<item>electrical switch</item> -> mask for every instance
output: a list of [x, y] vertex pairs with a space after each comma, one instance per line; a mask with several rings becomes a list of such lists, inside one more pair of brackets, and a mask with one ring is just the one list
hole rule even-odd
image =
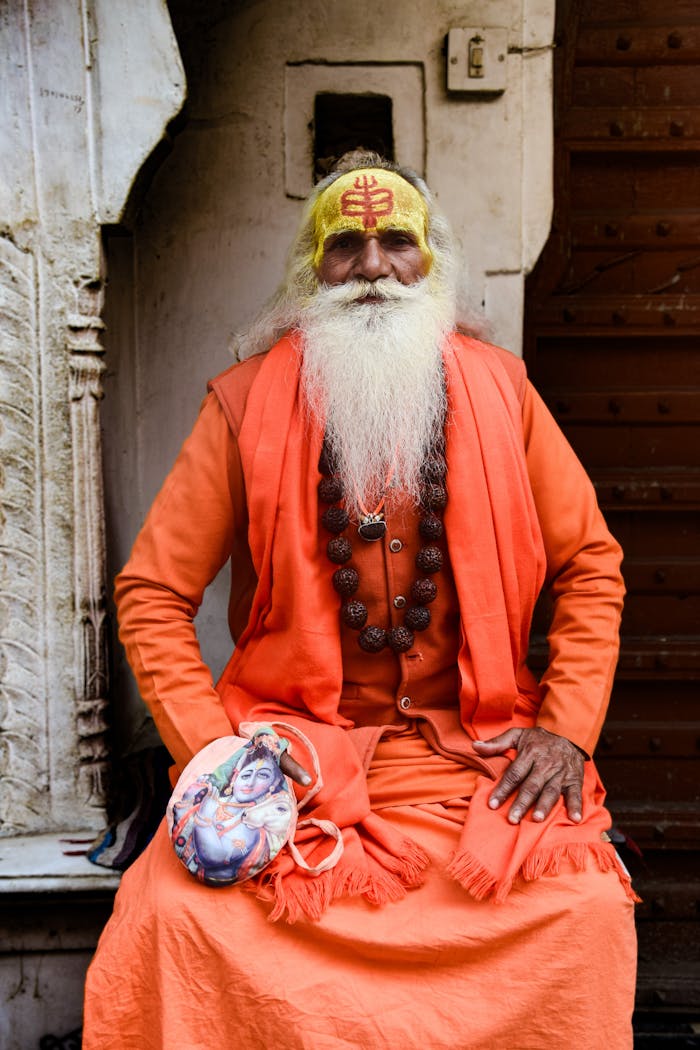
[[484, 74], [483, 59], [484, 51], [483, 46], [483, 38], [477, 35], [469, 41], [468, 48], [468, 76], [471, 78], [483, 78]]
[[447, 41], [447, 90], [452, 92], [502, 93], [506, 87], [507, 49], [507, 29], [500, 27], [460, 27], [449, 30]]

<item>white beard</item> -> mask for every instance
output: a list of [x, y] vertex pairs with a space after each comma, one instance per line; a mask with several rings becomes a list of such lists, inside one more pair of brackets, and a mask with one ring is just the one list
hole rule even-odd
[[[442, 365], [442, 344], [453, 323], [453, 302], [435, 292], [426, 279], [407, 287], [389, 278], [370, 283], [362, 281], [319, 289], [303, 313], [301, 327], [303, 335], [302, 385], [310, 414], [325, 421], [326, 438], [345, 493], [345, 506], [354, 520], [374, 509], [390, 484], [418, 504], [420, 497], [420, 474], [440, 440], [447, 410]], [[356, 301], [368, 295], [379, 296], [383, 301], [364, 304]]]

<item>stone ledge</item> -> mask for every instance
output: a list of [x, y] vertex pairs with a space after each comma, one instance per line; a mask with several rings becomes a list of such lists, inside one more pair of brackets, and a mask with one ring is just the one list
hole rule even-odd
[[97, 833], [83, 830], [76, 832], [67, 831], [58, 833], [41, 834], [0, 839], [0, 894], [73, 892], [103, 890], [117, 890], [122, 873], [94, 865], [80, 851], [86, 849]]

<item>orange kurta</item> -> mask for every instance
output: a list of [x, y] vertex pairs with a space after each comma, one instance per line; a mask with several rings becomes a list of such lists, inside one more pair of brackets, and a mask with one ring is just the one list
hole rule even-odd
[[[304, 1047], [511, 1047], [542, 1050], [561, 1042], [560, 1017], [566, 1009], [568, 1039], [588, 1047], [628, 1047], [634, 963], [629, 904], [613, 872], [564, 870], [556, 877], [518, 885], [499, 907], [474, 901], [444, 872], [474, 786], [474, 771], [435, 752], [411, 728], [424, 711], [454, 703], [458, 625], [454, 584], [449, 569], [440, 574], [433, 626], [406, 656], [360, 654], [354, 633], [344, 632], [341, 714], [357, 726], [390, 724], [403, 731], [379, 744], [367, 776], [372, 808], [424, 848], [432, 861], [423, 887], [377, 911], [360, 900], [336, 902], [318, 923], [277, 928], [265, 923], [268, 906], [237, 889], [211, 891], [196, 885], [173, 857], [162, 833], [127, 875], [90, 978], [85, 1048], [229, 1045]], [[165, 741], [180, 766], [207, 741], [230, 732], [230, 724], [201, 660], [191, 622], [206, 586], [232, 550], [241, 570], [230, 608], [233, 634], [240, 634], [254, 578], [246, 544], [247, 512], [235, 434], [212, 394], [153, 509], [118, 586], [123, 637], [139, 683]], [[538, 723], [592, 752], [604, 713], [613, 668], [620, 601], [619, 550], [605, 528], [581, 469], [533, 390], [529, 386], [522, 397], [526, 456], [556, 602], [550, 661]], [[393, 505], [385, 544], [353, 544], [372, 623], [401, 622], [395, 599], [406, 594], [414, 575], [415, 515]], [[259, 361], [241, 366], [241, 408]], [[584, 990], [567, 971], [586, 973]], [[111, 992], [117, 968], [121, 973], [118, 997]], [[605, 1031], [593, 1031], [605, 1017]]]
[[[201, 655], [192, 622], [207, 586], [230, 557], [233, 580], [229, 619], [233, 637], [238, 639], [245, 625], [255, 580], [247, 539], [248, 523], [244, 483], [236, 439], [215, 395], [208, 394], [194, 428], [156, 500], [115, 588], [120, 617], [120, 635], [141, 690], [167, 747], [180, 770], [201, 747], [231, 728]], [[589, 754], [593, 752], [605, 714], [617, 655], [617, 635], [624, 588], [619, 572], [621, 553], [600, 515], [591, 484], [558, 427], [532, 387], [527, 383], [522, 402], [526, 462], [547, 557], [547, 580], [554, 603], [549, 665], [541, 681], [542, 697], [536, 724], [567, 737]], [[385, 544], [354, 545], [354, 556], [363, 558], [362, 575], [369, 572], [367, 592], [371, 623], [397, 618], [392, 598], [413, 577], [417, 538], [410, 521], [391, 519]], [[371, 723], [381, 722], [378, 712], [386, 700], [404, 715], [398, 705], [418, 666], [430, 678], [439, 664], [432, 649], [422, 661], [414, 655], [377, 654], [369, 668], [347, 638], [343, 641], [344, 694], [366, 699], [372, 709]], [[235, 368], [240, 386], [240, 419], [252, 383], [264, 358], [256, 357]], [[429, 631], [413, 652], [437, 644], [437, 631]], [[455, 602], [451, 583], [440, 583], [441, 601]], [[398, 554], [387, 552], [388, 544], [397, 537], [404, 545]], [[435, 682], [428, 699], [442, 694], [442, 683]]]

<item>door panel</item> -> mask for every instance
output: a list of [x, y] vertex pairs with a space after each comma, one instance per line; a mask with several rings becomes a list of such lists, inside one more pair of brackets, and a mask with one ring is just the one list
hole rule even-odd
[[[595, 755], [606, 784], [616, 826], [644, 852], [635, 881], [647, 902], [639, 910], [641, 955], [639, 1005], [700, 1006], [700, 578], [700, 6], [693, 2], [670, 5], [657, 0], [604, 2], [559, 3], [555, 65], [555, 209], [551, 236], [527, 285], [525, 354], [530, 374], [591, 476], [608, 523], [625, 550], [624, 572], [628, 591], [623, 617], [621, 654], [608, 717]], [[546, 605], [539, 612], [531, 659], [540, 668], [546, 663]]]

